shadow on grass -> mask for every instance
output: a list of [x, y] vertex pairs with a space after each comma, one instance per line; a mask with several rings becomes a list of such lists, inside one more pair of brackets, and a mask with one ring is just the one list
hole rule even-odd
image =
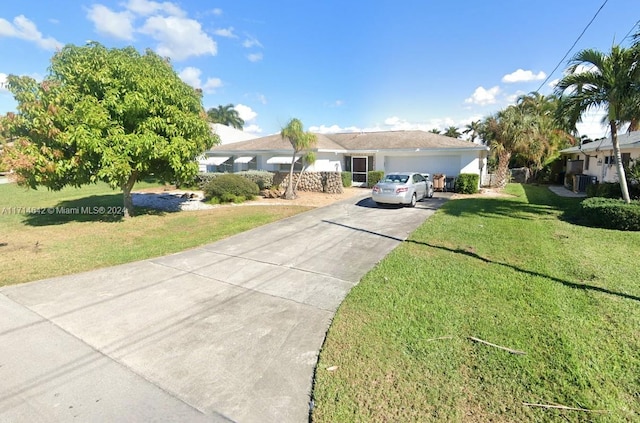
[[[36, 208], [26, 215], [24, 223], [30, 226], [46, 226], [63, 224], [71, 222], [117, 222], [123, 220], [122, 193], [113, 193], [115, 194], [95, 195], [72, 200], [62, 201], [51, 207], [40, 208]], [[144, 207], [135, 207], [135, 215], [163, 215], [168, 212]]]
[[424, 242], [411, 240], [407, 240], [406, 242], [422, 245], [429, 247], [467, 256], [481, 261], [488, 264], [498, 265], [529, 275], [548, 279], [562, 284], [570, 288], [593, 291], [616, 296], [640, 302], [640, 297], [633, 295], [614, 291], [600, 287], [586, 284], [573, 282], [537, 272], [521, 268], [512, 264], [496, 261], [483, 257], [471, 251], [463, 249], [453, 249], [445, 246], [435, 245]]
[[455, 249], [439, 245], [432, 244], [425, 242], [408, 239], [404, 240], [400, 238], [379, 233], [365, 229], [355, 227], [340, 223], [324, 220], [323, 222], [340, 226], [350, 229], [402, 242], [411, 243], [428, 247], [442, 250], [476, 259], [488, 264], [497, 265], [505, 267], [521, 273], [537, 277], [545, 278], [562, 284], [570, 288], [593, 291], [628, 299], [640, 302], [640, 297], [633, 295], [614, 291], [604, 288], [596, 286], [564, 280], [553, 276], [529, 270], [507, 263], [492, 260], [481, 256], [471, 251], [463, 249]]

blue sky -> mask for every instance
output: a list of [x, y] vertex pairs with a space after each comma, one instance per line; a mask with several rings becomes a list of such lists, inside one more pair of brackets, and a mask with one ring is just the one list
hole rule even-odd
[[[181, 79], [205, 91], [203, 102], [206, 108], [233, 103], [246, 121], [245, 131], [261, 135], [276, 133], [294, 116], [302, 120], [308, 130], [323, 132], [444, 128], [452, 125], [460, 127], [508, 106], [517, 95], [537, 90], [548, 76], [549, 80], [540, 90], [544, 95], [553, 91], [549, 83], [561, 76], [566, 63], [549, 75], [602, 4], [603, 0], [525, 0], [370, 1], [302, 0], [256, 1], [208, 1], [184, 0], [161, 2], [145, 0], [50, 1], [34, 0], [1, 2], [0, 9], [0, 84], [8, 74], [30, 75], [39, 80], [45, 76], [51, 55], [64, 44], [82, 45], [91, 39], [112, 48], [132, 45], [141, 51], [148, 48], [170, 58]], [[637, 0], [609, 0], [569, 57], [579, 50], [592, 47], [606, 52], [615, 43], [630, 44], [626, 36], [640, 17]], [[586, 116], [580, 132], [597, 138], [605, 133], [596, 114]], [[0, 86], [0, 114], [16, 109], [12, 96]]]

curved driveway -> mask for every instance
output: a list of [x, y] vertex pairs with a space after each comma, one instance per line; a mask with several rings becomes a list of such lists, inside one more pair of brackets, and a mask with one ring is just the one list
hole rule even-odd
[[0, 289], [0, 421], [54, 421], [129, 422], [170, 421], [307, 422], [311, 384], [318, 353], [334, 313], [346, 294], [367, 272], [445, 202], [447, 194], [418, 203], [417, 208], [374, 207], [370, 198], [350, 199], [251, 230], [203, 247], [159, 258]]

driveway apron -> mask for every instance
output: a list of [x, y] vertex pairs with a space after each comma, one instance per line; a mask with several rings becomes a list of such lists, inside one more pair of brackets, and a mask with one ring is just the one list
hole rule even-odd
[[426, 199], [414, 208], [376, 207], [370, 198], [349, 199], [251, 230], [212, 244], [168, 256], [0, 289], [0, 421], [57, 421], [128, 422], [170, 421], [307, 422], [313, 374], [319, 351], [335, 311], [350, 289], [374, 266], [440, 207], [446, 200], [447, 193], [438, 198]]

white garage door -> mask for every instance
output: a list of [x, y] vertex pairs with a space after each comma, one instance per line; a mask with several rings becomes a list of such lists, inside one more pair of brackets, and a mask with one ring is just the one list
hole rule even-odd
[[461, 165], [459, 156], [413, 156], [409, 157], [386, 157], [385, 162], [385, 172], [392, 172], [412, 171], [416, 172], [434, 174], [439, 173], [452, 176], [456, 176], [460, 173]]

